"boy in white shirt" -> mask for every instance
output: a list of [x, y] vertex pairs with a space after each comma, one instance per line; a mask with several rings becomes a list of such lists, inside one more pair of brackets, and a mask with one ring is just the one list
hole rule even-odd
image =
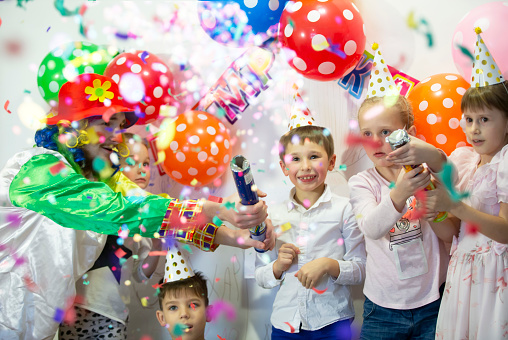
[[365, 250], [363, 236], [358, 227], [348, 199], [335, 195], [325, 183], [327, 172], [334, 169], [336, 159], [333, 140], [328, 129], [310, 125], [295, 128], [281, 137], [280, 165], [285, 175], [289, 177], [294, 186], [290, 193], [289, 200], [277, 205], [269, 207], [269, 217], [274, 225], [286, 230], [278, 239], [274, 251], [257, 255], [255, 276], [258, 284], [264, 288], [278, 287], [271, 318], [272, 326], [272, 339], [351, 339], [350, 324], [355, 314], [349, 285], [361, 284], [365, 276]]

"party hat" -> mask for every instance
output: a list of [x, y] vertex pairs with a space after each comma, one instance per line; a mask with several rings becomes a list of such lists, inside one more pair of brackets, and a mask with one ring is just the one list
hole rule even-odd
[[388, 69], [388, 67], [384, 60], [380, 51], [378, 48], [378, 43], [373, 43], [372, 48], [375, 52], [375, 54], [370, 76], [369, 86], [367, 94], [367, 98], [374, 97], [381, 97], [397, 95], [400, 93], [396, 86], [391, 74]]
[[476, 27], [475, 31], [477, 34], [477, 40], [474, 52], [474, 59], [471, 83], [471, 87], [483, 87], [496, 84], [503, 83], [504, 79], [502, 74], [499, 68], [480, 35], [482, 32], [480, 27]]
[[164, 283], [177, 281], [192, 277], [194, 273], [190, 265], [190, 263], [184, 252], [180, 250], [176, 243], [169, 246], [167, 251], [166, 258], [165, 266]]
[[289, 130], [293, 130], [291, 129], [302, 126], [313, 125], [314, 119], [310, 111], [300, 95], [298, 91], [298, 86], [295, 84], [293, 84], [294, 95], [293, 96], [293, 101], [291, 106], [290, 113]]

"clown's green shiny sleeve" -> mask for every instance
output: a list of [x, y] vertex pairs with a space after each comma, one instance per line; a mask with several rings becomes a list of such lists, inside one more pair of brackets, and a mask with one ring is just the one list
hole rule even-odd
[[[89, 230], [105, 234], [116, 235], [122, 230], [129, 229], [129, 237], [137, 233], [147, 237], [153, 237], [154, 232], [164, 236], [168, 235], [184, 242], [192, 243], [204, 250], [214, 250], [217, 246], [213, 242], [218, 228], [212, 223], [200, 223], [201, 210], [202, 206], [199, 201], [179, 201], [175, 199], [161, 197], [156, 195], [138, 196], [124, 196], [120, 193], [115, 193], [106, 183], [89, 181], [80, 174], [76, 173], [70, 166], [51, 154], [41, 154], [33, 157], [21, 167], [20, 171], [14, 178], [9, 189], [9, 196], [13, 205], [34, 211], [50, 219], [64, 227], [81, 230]], [[180, 223], [182, 216], [186, 217], [186, 224]]]

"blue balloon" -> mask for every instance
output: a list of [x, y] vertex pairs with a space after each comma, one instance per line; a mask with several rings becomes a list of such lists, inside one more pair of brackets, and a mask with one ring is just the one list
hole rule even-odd
[[210, 37], [216, 41], [227, 46], [242, 47], [249, 45], [261, 46], [268, 40], [275, 37], [277, 31], [277, 27], [283, 10], [288, 0], [241, 0], [207, 1], [199, 0], [198, 5], [198, 13], [201, 26]]

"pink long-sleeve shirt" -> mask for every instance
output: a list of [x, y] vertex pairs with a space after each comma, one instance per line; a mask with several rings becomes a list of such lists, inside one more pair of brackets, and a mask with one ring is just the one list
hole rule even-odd
[[440, 297], [439, 288], [446, 278], [446, 271], [449, 258], [442, 243], [432, 230], [428, 222], [421, 220], [412, 219], [411, 214], [414, 209], [415, 200], [413, 196], [409, 198], [402, 212], [397, 211], [390, 197], [390, 183], [379, 174], [375, 168], [370, 168], [350, 178], [349, 183], [351, 204], [356, 217], [359, 228], [364, 234], [367, 254], [364, 294], [377, 305], [387, 308], [407, 310], [420, 307], [435, 301]]

